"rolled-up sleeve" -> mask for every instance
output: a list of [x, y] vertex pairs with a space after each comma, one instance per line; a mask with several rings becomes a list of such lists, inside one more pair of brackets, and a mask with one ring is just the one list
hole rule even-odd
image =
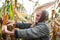
[[46, 35], [48, 36], [49, 30], [48, 32], [48, 28], [47, 30], [44, 26], [42, 26], [38, 25], [40, 26], [36, 26], [33, 28], [26, 29], [20, 30], [15, 30], [15, 34], [17, 38], [37, 38], [42, 37]]

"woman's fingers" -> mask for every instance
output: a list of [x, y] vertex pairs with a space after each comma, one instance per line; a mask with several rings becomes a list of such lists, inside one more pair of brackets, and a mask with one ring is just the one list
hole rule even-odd
[[[14, 30], [10, 31], [7, 30], [7, 25], [2, 25], [2, 33], [5, 33], [9, 35], [14, 35]], [[10, 25], [12, 25], [11, 23]]]
[[7, 29], [7, 25], [2, 25], [2, 31]]
[[7, 30], [7, 25], [2, 25], [2, 33], [5, 33], [5, 30]]
[[5, 33], [9, 35], [14, 35], [14, 30], [12, 31], [5, 30]]
[[13, 20], [8, 20], [8, 23], [15, 23], [15, 21]]

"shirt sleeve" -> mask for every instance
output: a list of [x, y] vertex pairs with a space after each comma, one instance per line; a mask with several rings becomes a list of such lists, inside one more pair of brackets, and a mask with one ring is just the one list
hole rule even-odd
[[46, 35], [47, 36], [49, 36], [49, 31], [46, 27], [42, 26], [38, 25], [40, 26], [36, 26], [33, 28], [26, 29], [20, 30], [15, 30], [15, 34], [17, 38], [37, 38], [42, 37]]
[[16, 23], [16, 28], [25, 29], [30, 28], [31, 24], [29, 23]]

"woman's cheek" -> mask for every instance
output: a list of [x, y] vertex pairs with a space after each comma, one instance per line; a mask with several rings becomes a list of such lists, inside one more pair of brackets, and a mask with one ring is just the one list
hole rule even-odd
[[36, 17], [36, 20], [39, 20], [40, 18], [41, 17]]

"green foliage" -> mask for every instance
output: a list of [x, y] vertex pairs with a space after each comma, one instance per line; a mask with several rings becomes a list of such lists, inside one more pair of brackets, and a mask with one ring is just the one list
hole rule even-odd
[[0, 8], [0, 17], [2, 18], [4, 13], [3, 10], [3, 9], [7, 7], [6, 4], [2, 4], [4, 5]]
[[58, 14], [60, 18], [60, 9], [58, 9]]
[[28, 20], [30, 19], [28, 15], [24, 18]]
[[60, 9], [59, 8], [58, 13], [60, 13]]
[[11, 21], [12, 20], [14, 19], [14, 15], [12, 5], [12, 3], [11, 3], [7, 5], [7, 11]]
[[14, 15], [12, 7], [12, 2], [9, 6], [8, 4], [8, 13], [9, 15], [11, 20], [15, 19], [14, 18]]
[[0, 8], [0, 17], [2, 17], [2, 10]]

